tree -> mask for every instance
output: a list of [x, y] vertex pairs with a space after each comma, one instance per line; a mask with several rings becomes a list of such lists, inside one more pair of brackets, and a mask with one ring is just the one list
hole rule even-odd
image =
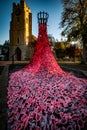
[[2, 54], [5, 55], [5, 60], [9, 60], [9, 40], [6, 40], [3, 45], [2, 48]]
[[73, 58], [74, 62], [76, 59], [77, 57], [79, 59], [81, 55], [81, 51], [82, 51], [80, 47], [79, 49], [79, 46], [75, 44], [73, 45], [71, 44], [70, 46], [66, 47], [65, 52], [65, 54], [71, 58]]
[[63, 10], [61, 23], [61, 27], [63, 27], [62, 35], [67, 36], [68, 40], [74, 40], [72, 39], [76, 40], [80, 39], [82, 42], [83, 46], [82, 61], [84, 63], [86, 63], [86, 53], [87, 39], [87, 35], [86, 37], [87, 33], [87, 1], [85, 0], [62, 0], [63, 6]]
[[50, 45], [54, 47], [55, 43], [55, 38], [51, 35], [53, 34], [48, 34], [49, 42], [50, 40]]
[[62, 58], [62, 60], [65, 55], [65, 42], [56, 42], [54, 47], [57, 58]]

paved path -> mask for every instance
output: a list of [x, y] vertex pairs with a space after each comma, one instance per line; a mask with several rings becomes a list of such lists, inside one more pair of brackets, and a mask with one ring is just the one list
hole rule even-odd
[[6, 105], [7, 101], [7, 92], [8, 78], [8, 67], [10, 66], [6, 65], [3, 70], [1, 75], [0, 76], [0, 130], [6, 130], [7, 116], [7, 103]]
[[76, 64], [61, 64], [63, 63], [59, 64], [64, 70], [72, 73], [78, 77], [85, 78], [87, 79], [87, 63], [86, 65]]
[[[0, 66], [12, 64], [12, 61], [0, 61]], [[14, 64], [23, 63], [29, 63], [29, 61], [14, 61]]]

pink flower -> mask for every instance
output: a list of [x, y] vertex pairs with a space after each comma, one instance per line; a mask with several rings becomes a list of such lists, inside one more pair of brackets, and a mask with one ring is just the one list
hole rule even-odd
[[41, 119], [41, 115], [37, 113], [36, 114], [36, 121], [40, 121]]

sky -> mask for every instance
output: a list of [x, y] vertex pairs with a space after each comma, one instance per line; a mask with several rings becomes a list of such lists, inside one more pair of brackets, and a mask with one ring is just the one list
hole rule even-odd
[[[59, 28], [60, 25], [59, 24], [61, 20], [62, 14], [61, 14], [63, 9], [62, 6], [61, 0], [25, 0], [27, 5], [31, 10], [32, 14], [32, 31], [33, 35], [38, 36], [38, 27], [37, 18], [37, 14], [39, 11], [43, 11], [48, 12], [49, 16], [47, 27], [48, 27], [47, 29], [48, 34], [51, 34], [54, 38], [59, 40], [60, 42], [61, 38], [61, 30], [63, 30]], [[2, 44], [6, 41], [4, 40], [9, 40], [9, 36], [10, 24], [11, 19], [12, 7], [13, 2], [18, 3], [20, 3], [20, 0], [3, 0], [0, 4], [0, 44]]]

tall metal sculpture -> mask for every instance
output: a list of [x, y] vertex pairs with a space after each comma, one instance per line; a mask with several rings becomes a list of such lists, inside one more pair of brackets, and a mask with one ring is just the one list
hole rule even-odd
[[38, 24], [46, 24], [46, 26], [48, 21], [49, 15], [48, 13], [43, 11], [43, 12], [40, 11], [37, 15], [38, 20]]

